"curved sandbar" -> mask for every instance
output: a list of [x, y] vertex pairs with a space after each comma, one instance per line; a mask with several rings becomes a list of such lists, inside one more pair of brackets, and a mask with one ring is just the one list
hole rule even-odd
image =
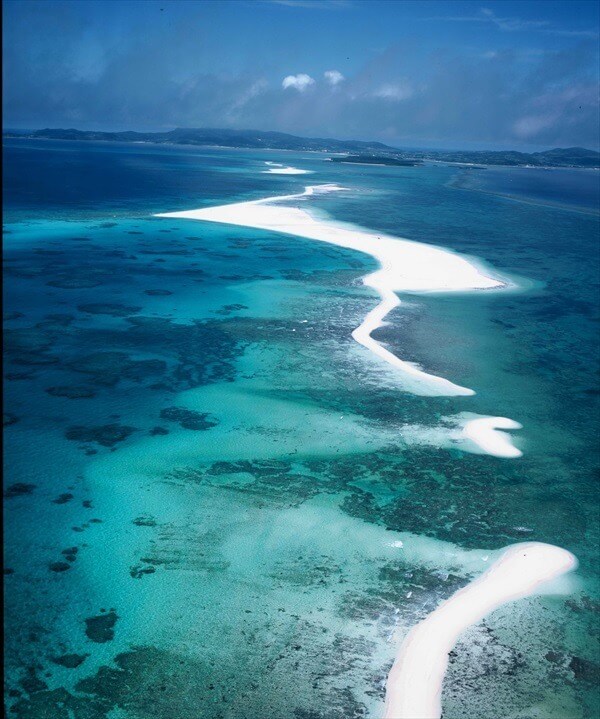
[[439, 719], [441, 715], [441, 689], [448, 662], [448, 655], [462, 632], [505, 603], [534, 594], [540, 585], [577, 567], [577, 559], [567, 550], [548, 544], [532, 542], [517, 544], [510, 547], [493, 563], [485, 573], [457, 592], [411, 630], [404, 641], [388, 676], [384, 719]]
[[353, 225], [340, 223], [314, 216], [297, 206], [289, 206], [290, 201], [296, 204], [312, 194], [343, 190], [338, 184], [307, 186], [303, 193], [193, 210], [169, 213], [161, 213], [155, 216], [208, 221], [274, 231], [326, 242], [371, 255], [379, 261], [381, 269], [363, 278], [363, 283], [376, 291], [381, 299], [379, 305], [367, 315], [361, 324], [352, 334], [354, 339], [389, 364], [403, 371], [408, 390], [416, 394], [430, 396], [474, 395], [473, 390], [457, 385], [444, 378], [427, 373], [414, 363], [403, 361], [371, 337], [373, 331], [382, 326], [388, 313], [401, 303], [396, 292], [459, 292], [498, 289], [508, 286], [506, 282], [490, 276], [473, 262], [447, 249], [369, 231]]

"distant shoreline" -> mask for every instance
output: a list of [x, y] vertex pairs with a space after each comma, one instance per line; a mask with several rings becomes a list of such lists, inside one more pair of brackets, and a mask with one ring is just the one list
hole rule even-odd
[[600, 169], [600, 153], [586, 148], [556, 148], [542, 152], [528, 153], [516, 151], [452, 150], [409, 150], [397, 148], [376, 142], [301, 137], [284, 133], [253, 131], [236, 131], [216, 129], [181, 129], [155, 133], [82, 131], [73, 129], [45, 129], [22, 134], [17, 132], [5, 131], [2, 138], [11, 139], [110, 142], [133, 144], [171, 145], [201, 148], [307, 152], [337, 156], [335, 162], [344, 162], [338, 156], [342, 155], [386, 158], [383, 162], [378, 163], [367, 160], [365, 164], [397, 164], [431, 162], [435, 163], [509, 167]]
[[[308, 153], [321, 156], [326, 155], [339, 155], [345, 153], [321, 150], [278, 148], [260, 148], [224, 145], [201, 145], [172, 142], [159, 142], [140, 140], [117, 140], [58, 138], [36, 137], [21, 135], [9, 135], [3, 135], [3, 140], [9, 139], [14, 140], [33, 140], [43, 142], [62, 142], [85, 143], [93, 142], [114, 145], [127, 145], [164, 146], [171, 147], [192, 148], [202, 150], [231, 150], [277, 152]], [[489, 167], [543, 170], [559, 170], [600, 171], [600, 166], [539, 165], [524, 165], [485, 163], [471, 163], [447, 160], [437, 160], [423, 157], [422, 164], [431, 164], [469, 169], [485, 169]], [[339, 162], [339, 160], [336, 164], [370, 165], [392, 167], [394, 166], [374, 163]], [[324, 160], [332, 159], [325, 156]], [[405, 168], [412, 165], [404, 165]]]

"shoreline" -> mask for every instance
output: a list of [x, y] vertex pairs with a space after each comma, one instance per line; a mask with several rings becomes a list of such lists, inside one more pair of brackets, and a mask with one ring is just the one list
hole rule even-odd
[[426, 372], [414, 363], [401, 360], [372, 337], [372, 333], [384, 324], [385, 317], [401, 303], [397, 292], [431, 293], [462, 292], [504, 289], [515, 285], [505, 280], [490, 276], [483, 267], [448, 249], [370, 231], [357, 226], [318, 218], [297, 206], [284, 206], [280, 203], [302, 200], [315, 194], [341, 191], [346, 189], [335, 184], [306, 186], [302, 193], [184, 211], [155, 214], [159, 217], [199, 220], [266, 230], [322, 241], [369, 255], [379, 262], [380, 268], [362, 279], [364, 285], [374, 290], [379, 296], [380, 302], [351, 334], [354, 340], [384, 361], [402, 371], [413, 393], [425, 396], [467, 396], [475, 394], [473, 390], [453, 383], [446, 379]]
[[402, 643], [387, 679], [385, 712], [383, 719], [438, 719], [442, 716], [441, 696], [443, 680], [448, 666], [448, 656], [462, 632], [505, 603], [533, 595], [540, 586], [576, 568], [577, 560], [570, 552], [557, 546], [535, 542], [512, 545], [481, 575], [443, 602], [422, 621], [411, 629]]
[[[1, 136], [3, 140], [19, 140], [23, 139], [36, 141], [61, 142], [87, 142], [113, 144], [169, 146], [216, 150], [236, 150], [258, 152], [275, 152], [308, 153], [318, 155], [343, 155], [350, 154], [357, 150], [333, 150], [325, 149], [319, 150], [303, 148], [284, 148], [257, 146], [256, 147], [225, 145], [167, 142], [155, 142], [147, 140], [117, 140], [35, 137], [28, 135], [13, 135], [9, 134]], [[521, 165], [477, 162], [471, 163], [462, 161], [439, 160], [426, 157], [418, 158], [424, 164], [429, 163], [433, 164], [479, 168], [495, 167], [508, 169], [512, 168], [558, 170], [583, 170], [600, 171], [600, 165], [594, 166], [572, 165], [531, 165], [525, 164]], [[409, 151], [398, 148], [399, 152]]]

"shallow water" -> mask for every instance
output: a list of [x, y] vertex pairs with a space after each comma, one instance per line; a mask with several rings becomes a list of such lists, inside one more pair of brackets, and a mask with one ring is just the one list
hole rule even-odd
[[[597, 465], [598, 395], [597, 372], [598, 217], [453, 186], [456, 167], [397, 168], [336, 165], [315, 154], [13, 140], [5, 144], [5, 241], [6, 541], [7, 702], [14, 717], [265, 717], [287, 719], [377, 717], [382, 713], [384, 681], [400, 641], [412, 625], [484, 568], [497, 549], [522, 540], [556, 543], [575, 553], [581, 566], [557, 593], [508, 604], [463, 635], [444, 683], [444, 719], [464, 716], [574, 719], [594, 716], [598, 705]], [[151, 214], [302, 191], [306, 177], [262, 174], [267, 161], [312, 171], [309, 183], [336, 182], [350, 190], [315, 198], [313, 206], [338, 220], [478, 256], [501, 272], [525, 279], [521, 293], [407, 296], [375, 336], [402, 357], [478, 392], [474, 397], [418, 397], [402, 391], [395, 374], [352, 340], [351, 333], [377, 300], [359, 279], [376, 266], [370, 257], [297, 237], [198, 222], [153, 218]], [[524, 457], [506, 460], [412, 439], [415, 426], [424, 437], [461, 412], [514, 417], [524, 428], [512, 433]]]

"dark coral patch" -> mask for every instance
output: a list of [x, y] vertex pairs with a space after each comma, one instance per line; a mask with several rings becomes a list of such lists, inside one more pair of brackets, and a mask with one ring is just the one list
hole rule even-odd
[[145, 294], [151, 296], [168, 296], [173, 294], [171, 291], [163, 289], [148, 289], [143, 291]]
[[84, 289], [98, 287], [101, 283], [99, 280], [88, 277], [76, 277], [64, 276], [58, 279], [50, 281], [46, 283], [49, 286], [64, 289]]
[[600, 684], [600, 666], [596, 663], [580, 657], [573, 656], [570, 661], [569, 667], [577, 680], [587, 682], [596, 687]]
[[78, 667], [85, 661], [89, 654], [66, 654], [56, 657], [52, 657], [52, 661], [56, 664], [70, 669], [74, 669]]
[[131, 306], [115, 303], [89, 303], [87, 304], [78, 305], [79, 311], [98, 315], [107, 315], [115, 317], [126, 317], [130, 315], [135, 314], [141, 310], [141, 307]]
[[82, 386], [54, 386], [46, 389], [45, 391], [52, 396], [63, 397], [70, 399], [93, 398], [96, 394], [92, 389]]
[[131, 577], [137, 579], [141, 578], [144, 574], [152, 574], [156, 572], [156, 568], [151, 565], [147, 566], [141, 565], [136, 565], [131, 567], [130, 572]]
[[61, 553], [67, 561], [72, 563], [76, 560], [76, 556], [78, 552], [78, 547], [74, 546], [76, 547], [71, 547], [64, 550]]
[[6, 352], [32, 352], [30, 353], [42, 352], [50, 347], [52, 343], [51, 337], [40, 328], [30, 327], [24, 328], [6, 330], [4, 334], [4, 347]]
[[11, 498], [24, 495], [28, 495], [32, 493], [36, 486], [35, 484], [27, 483], [19, 483], [21, 482], [10, 485], [4, 492], [4, 498]]
[[84, 442], [95, 442], [105, 447], [112, 447], [116, 444], [123, 441], [137, 430], [133, 427], [112, 423], [112, 424], [93, 426], [73, 426], [68, 428], [65, 433], [66, 438], [73, 441]]
[[177, 407], [170, 407], [160, 411], [160, 417], [169, 421], [178, 422], [182, 428], [199, 431], [207, 430], [217, 425], [218, 421], [213, 416], [208, 413], [204, 413]]
[[169, 430], [163, 427], [159, 426], [152, 428], [149, 433], [152, 436], [156, 436], [165, 435], [169, 434]]
[[113, 609], [107, 613], [102, 614], [85, 619], [86, 629], [86, 634], [89, 639], [97, 643], [103, 643], [113, 640], [115, 632], [114, 628], [119, 617]]
[[27, 692], [31, 694], [45, 690], [48, 688], [45, 682], [37, 677], [35, 667], [28, 667], [26, 676], [19, 681], [20, 686]]
[[90, 375], [94, 384], [113, 386], [123, 379], [139, 381], [148, 377], [163, 374], [166, 370], [166, 363], [162, 360], [155, 359], [141, 360], [133, 360], [125, 352], [99, 352], [81, 357], [71, 362], [70, 366], [74, 371]]
[[248, 306], [237, 303], [225, 305], [220, 309], [216, 311], [216, 314], [223, 315], [227, 316], [233, 312], [249, 309]]
[[139, 516], [131, 522], [137, 526], [143, 526], [152, 527], [156, 526], [157, 522], [153, 517], [149, 516]]
[[57, 504], [65, 504], [72, 500], [74, 496], [73, 494], [69, 493], [61, 493], [56, 499], [52, 500], [52, 503]]

